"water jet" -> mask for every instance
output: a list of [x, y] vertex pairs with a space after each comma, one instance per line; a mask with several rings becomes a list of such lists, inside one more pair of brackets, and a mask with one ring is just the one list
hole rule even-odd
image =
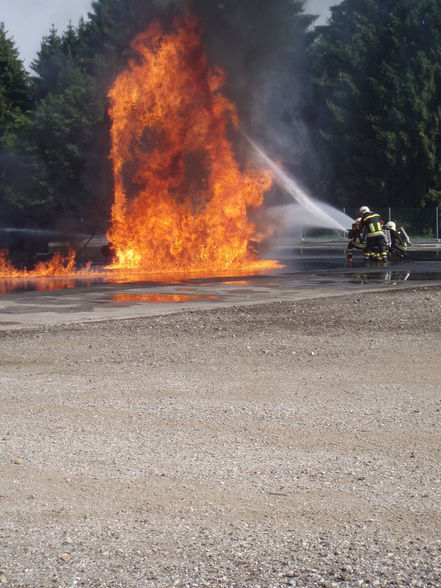
[[274, 180], [285, 192], [291, 196], [294, 202], [290, 204], [273, 207], [272, 214], [281, 222], [285, 230], [297, 226], [303, 226], [332, 229], [339, 231], [346, 231], [351, 227], [353, 220], [349, 216], [330, 205], [309, 196], [292, 175], [280, 167], [276, 162], [271, 159], [259, 145], [243, 132], [242, 134], [252, 147], [266, 166], [270, 168], [273, 175]]

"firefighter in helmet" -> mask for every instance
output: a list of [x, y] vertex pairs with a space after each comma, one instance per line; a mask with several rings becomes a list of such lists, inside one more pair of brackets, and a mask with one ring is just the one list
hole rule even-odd
[[410, 241], [404, 229], [398, 229], [397, 231], [396, 222], [390, 221], [384, 226], [389, 230], [391, 243], [390, 248], [391, 254], [395, 255], [401, 259], [405, 258], [407, 252], [408, 244], [410, 244]]
[[347, 262], [350, 263], [352, 262], [353, 249], [364, 250], [366, 244], [363, 237], [362, 222], [361, 216], [354, 221], [349, 232], [348, 233], [348, 237], [352, 240], [348, 243], [347, 252]]
[[362, 206], [359, 211], [361, 216], [362, 222], [363, 235], [366, 239], [366, 246], [364, 252], [364, 257], [366, 261], [377, 258], [381, 261], [387, 262], [387, 247], [384, 233], [383, 232], [383, 221], [378, 213], [373, 212], [366, 206]]

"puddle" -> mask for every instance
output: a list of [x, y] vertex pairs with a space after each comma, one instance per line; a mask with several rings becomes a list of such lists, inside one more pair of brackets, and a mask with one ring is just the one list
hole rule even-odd
[[410, 281], [441, 281], [441, 272], [428, 273], [391, 271], [393, 272], [384, 271], [386, 272], [369, 272], [352, 274], [349, 280], [349, 283], [354, 284], [374, 283], [395, 284]]
[[[75, 280], [60, 279], [54, 278], [32, 278], [27, 279], [21, 278], [16, 278], [12, 279], [0, 279], [0, 295], [4, 295], [13, 293], [39, 291], [44, 292], [66, 289], [71, 289], [77, 287], [78, 285]], [[89, 286], [94, 283], [90, 281], [84, 286]]]
[[247, 286], [251, 285], [251, 281], [249, 280], [230, 280], [228, 281], [223, 281], [218, 283], [221, 285], [243, 285]]
[[360, 273], [352, 274], [348, 282], [351, 284], [355, 284], [359, 285], [361, 284], [372, 283], [395, 284], [401, 282], [405, 282], [409, 280], [411, 276], [411, 272], [389, 272], [382, 272]]
[[[283, 269], [267, 271], [254, 275], [240, 273], [217, 276], [177, 275], [116, 274], [97, 267], [95, 275], [46, 278], [28, 278], [0, 279], [0, 295], [14, 294], [30, 292], [52, 292], [64, 290], [77, 290], [94, 288], [101, 293], [105, 301], [133, 303], [176, 303], [197, 300], [214, 300], [216, 296], [208, 297], [192, 293], [203, 288], [230, 288], [226, 294], [236, 295], [245, 291], [265, 288], [304, 288], [347, 287], [351, 285], [362, 285], [366, 283], [390, 285], [408, 281], [441, 281], [441, 251], [420, 250], [412, 252], [412, 259], [401, 261], [393, 261], [384, 266], [380, 264], [366, 266], [361, 256], [355, 256], [351, 266], [347, 266], [346, 261], [345, 250], [311, 246], [304, 248], [286, 248], [278, 258], [286, 265]], [[120, 289], [127, 287], [134, 289], [146, 289], [159, 286], [176, 289], [183, 294], [158, 295], [151, 293], [113, 294], [108, 299], [109, 290]]]
[[432, 273], [412, 273], [408, 276], [410, 281], [416, 280], [421, 281], [426, 281], [441, 280], [441, 272], [436, 272]]

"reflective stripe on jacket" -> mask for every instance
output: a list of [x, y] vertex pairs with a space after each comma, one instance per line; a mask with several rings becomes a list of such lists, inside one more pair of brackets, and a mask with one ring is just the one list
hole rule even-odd
[[366, 236], [367, 238], [377, 236], [384, 235], [382, 228], [382, 224], [380, 215], [376, 213], [371, 213], [363, 218], [363, 224]]

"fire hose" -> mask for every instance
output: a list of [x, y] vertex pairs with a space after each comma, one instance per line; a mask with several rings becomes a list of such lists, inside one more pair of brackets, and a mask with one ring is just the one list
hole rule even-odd
[[[395, 249], [392, 245], [391, 250], [391, 252], [396, 251], [405, 258], [414, 261], [441, 261], [441, 259], [439, 258], [432, 258], [418, 257], [410, 255], [406, 252], [396, 248]], [[405, 238], [405, 242], [409, 245], [411, 245], [411, 241], [406, 231], [403, 227], [400, 227], [400, 231], [404, 237]]]
[[433, 258], [423, 257], [419, 257], [410, 255], [407, 253], [402, 253], [402, 254], [406, 260], [407, 259], [413, 261], [441, 261], [441, 258], [437, 257], [436, 258], [432, 257]]
[[[407, 252], [395, 247], [391, 246], [390, 232], [388, 238], [386, 237], [387, 242], [391, 253], [395, 252], [399, 254], [402, 258], [407, 259], [413, 261], [441, 261], [441, 258], [431, 258], [415, 256], [409, 255]], [[400, 231], [404, 237], [405, 241], [408, 245], [411, 245], [411, 241], [404, 227], [400, 227]]]

